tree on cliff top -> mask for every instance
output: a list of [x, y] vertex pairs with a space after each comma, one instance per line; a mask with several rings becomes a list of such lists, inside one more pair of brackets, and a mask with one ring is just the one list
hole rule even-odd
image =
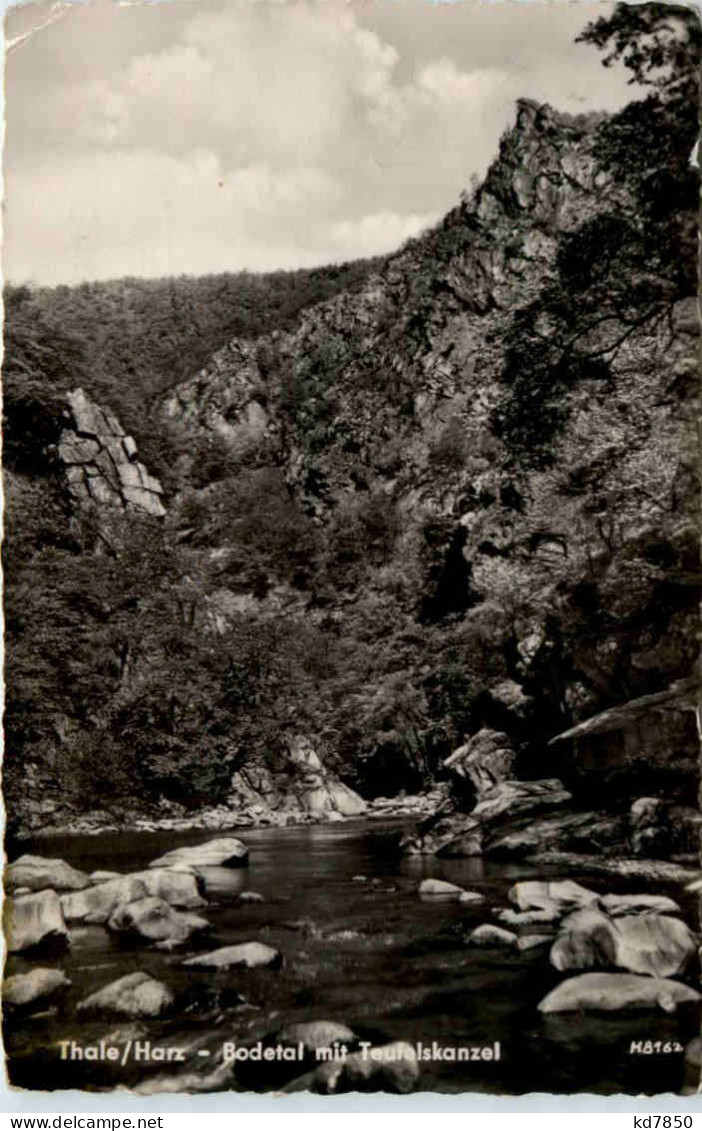
[[602, 61], [606, 67], [619, 60], [633, 73], [630, 82], [654, 88], [666, 98], [685, 98], [696, 104], [699, 81], [698, 75], [702, 42], [702, 27], [698, 13], [690, 7], [658, 3], [618, 3], [612, 16], [599, 18], [588, 24], [576, 41], [591, 44], [610, 51]]

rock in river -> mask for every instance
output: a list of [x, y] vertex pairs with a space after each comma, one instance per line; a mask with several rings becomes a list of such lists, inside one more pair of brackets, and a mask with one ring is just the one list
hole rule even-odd
[[80, 892], [64, 895], [61, 899], [63, 914], [68, 921], [95, 924], [105, 923], [113, 912], [119, 905], [132, 902], [150, 895], [146, 886], [136, 875], [127, 875], [122, 877], [92, 886]]
[[596, 967], [616, 967], [637, 974], [645, 974], [660, 978], [683, 974], [696, 953], [696, 938], [688, 926], [680, 919], [653, 914], [625, 917], [615, 921], [594, 908], [580, 909], [566, 918], [561, 925], [561, 931], [550, 953], [550, 962], [557, 970], [589, 969]]
[[185, 912], [176, 911], [167, 903], [157, 897], [147, 897], [136, 901], [118, 906], [108, 921], [109, 930], [145, 940], [155, 942], [163, 949], [179, 946], [183, 944], [195, 936], [203, 934], [210, 929], [210, 925], [204, 918]]
[[4, 912], [8, 952], [23, 952], [36, 949], [48, 950], [65, 948], [68, 944], [69, 937], [59, 897], [55, 891], [47, 890], [6, 901]]
[[462, 895], [464, 889], [448, 882], [437, 879], [430, 878], [422, 881], [419, 886], [418, 891], [420, 898], [435, 898], [449, 900], [458, 900]]
[[104, 1013], [136, 1018], [156, 1018], [167, 1012], [172, 1006], [174, 1001], [173, 994], [166, 986], [143, 972], [137, 972], [125, 976], [105, 986], [80, 1002], [77, 1008], [79, 1013]]
[[37, 967], [28, 973], [16, 975], [8, 978], [2, 984], [2, 998], [4, 1007], [15, 1010], [22, 1010], [41, 1007], [58, 991], [71, 985], [70, 981], [61, 970], [43, 967]]
[[188, 873], [159, 869], [129, 874], [88, 888], [80, 892], [64, 895], [61, 900], [64, 914], [67, 920], [96, 924], [106, 922], [118, 906], [151, 896], [159, 898], [176, 907], [190, 910], [205, 907], [207, 902], [200, 896], [200, 878]]
[[149, 868], [169, 868], [177, 864], [188, 864], [197, 867], [239, 867], [246, 864], [248, 857], [248, 850], [241, 840], [231, 837], [225, 837], [212, 840], [199, 845], [175, 849], [156, 859], [149, 864]]
[[263, 967], [279, 968], [282, 964], [282, 956], [279, 951], [259, 942], [253, 941], [236, 945], [228, 946], [185, 960], [183, 965], [204, 968], [220, 968], [224, 969], [234, 966], [242, 965], [248, 968]]
[[509, 892], [509, 899], [521, 911], [535, 909], [564, 914], [578, 908], [596, 905], [598, 901], [597, 894], [570, 880], [562, 881], [521, 881], [513, 885]]
[[615, 956], [612, 964], [635, 973], [648, 974], [654, 977], [665, 978], [683, 974], [696, 954], [697, 944], [695, 935], [682, 920], [672, 917], [651, 914], [621, 919], [614, 927]]
[[702, 995], [692, 988], [669, 979], [661, 979], [632, 974], [612, 973], [585, 973], [569, 979], [561, 983], [542, 1000], [538, 1007], [541, 1013], [568, 1012], [586, 1010], [610, 1012], [609, 1011], [660, 1008], [666, 1012], [672, 1013], [681, 1005], [700, 1001]]
[[615, 925], [609, 917], [594, 907], [581, 909], [568, 915], [561, 925], [560, 932], [551, 949], [549, 958], [552, 966], [559, 971], [574, 970], [585, 970], [603, 966], [608, 967], [617, 965], [616, 960]]
[[34, 892], [49, 889], [56, 891], [78, 891], [89, 886], [90, 882], [89, 877], [84, 873], [75, 869], [63, 860], [48, 858], [26, 854], [17, 859], [13, 864], [9, 865], [6, 871], [6, 889], [26, 888]]
[[471, 945], [484, 947], [503, 946], [514, 946], [517, 942], [517, 935], [500, 927], [490, 924], [483, 924], [471, 932], [468, 936], [466, 941]]

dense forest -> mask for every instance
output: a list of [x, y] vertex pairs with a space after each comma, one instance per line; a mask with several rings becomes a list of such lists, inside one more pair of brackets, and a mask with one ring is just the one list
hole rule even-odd
[[[5, 416], [7, 703], [6, 789], [20, 821], [99, 807], [114, 813], [226, 802], [232, 776], [242, 766], [265, 763], [287, 734], [306, 734], [343, 779], [367, 797], [429, 787], [452, 748], [483, 725], [506, 731], [517, 749], [521, 776], [546, 777], [555, 767], [544, 741], [581, 718], [689, 675], [694, 660], [699, 583], [695, 427], [698, 176], [688, 159], [697, 135], [699, 24], [692, 11], [644, 3], [593, 22], [581, 38], [631, 71], [636, 99], [618, 114], [570, 116], [522, 102], [485, 181], [432, 230], [387, 259], [302, 272], [97, 284], [51, 290], [7, 289], [5, 303]], [[113, 411], [136, 440], [140, 458], [165, 487], [166, 519], [76, 507], [66, 489], [56, 445], [66, 424], [65, 392], [78, 386]], [[96, 530], [108, 524], [110, 549], [96, 552]]]
[[234, 337], [254, 338], [273, 329], [288, 329], [305, 308], [329, 298], [341, 289], [354, 291], [378, 264], [376, 260], [257, 275], [247, 272], [150, 280], [131, 278], [51, 288], [7, 285], [4, 292], [5, 328], [3, 369], [9, 441], [22, 426], [12, 415], [28, 412], [29, 386], [38, 399], [34, 416], [43, 415], [43, 401], [79, 385], [98, 400], [111, 404], [157, 473], [168, 475], [168, 452], [163, 443], [163, 424], [158, 415], [159, 399], [165, 392], [197, 371], [223, 342]]

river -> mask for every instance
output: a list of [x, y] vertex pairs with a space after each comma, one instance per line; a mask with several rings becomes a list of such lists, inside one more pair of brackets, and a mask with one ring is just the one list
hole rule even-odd
[[[70, 949], [59, 962], [72, 983], [65, 1002], [55, 1011], [5, 1027], [11, 1083], [34, 1089], [131, 1087], [154, 1074], [185, 1071], [185, 1065], [91, 1063], [59, 1058], [59, 1041], [75, 1041], [86, 1047], [106, 1037], [142, 1036], [160, 1045], [188, 1048], [187, 1066], [203, 1069], [197, 1049], [211, 1050], [213, 1061], [224, 1041], [253, 1041], [290, 1023], [321, 1018], [344, 1022], [364, 1039], [435, 1043], [440, 1047], [500, 1045], [500, 1060], [459, 1063], [431, 1060], [422, 1065], [421, 1090], [515, 1094], [530, 1092], [656, 1093], [681, 1090], [683, 1065], [681, 1054], [631, 1055], [631, 1041], [687, 1041], [699, 1031], [696, 1016], [655, 1012], [614, 1015], [539, 1015], [537, 1003], [562, 978], [548, 966], [548, 950], [525, 951], [467, 948], [463, 935], [486, 919], [485, 910], [454, 903], [419, 901], [416, 887], [422, 878], [433, 875], [487, 895], [487, 907], [508, 905], [507, 891], [516, 878], [566, 878], [543, 869], [471, 859], [400, 858], [393, 849], [390, 826], [359, 820], [337, 824], [276, 829], [246, 829], [241, 835], [251, 851], [247, 868], [209, 870], [207, 916], [214, 929], [207, 949], [255, 939], [280, 949], [284, 957], [283, 969], [215, 972], [182, 968], [182, 955], [123, 946], [102, 927], [75, 927]], [[200, 832], [54, 837], [21, 849], [63, 859], [82, 870], [137, 871], [168, 849], [216, 837]], [[77, 1019], [74, 1007], [88, 992], [138, 969], [154, 975], [182, 997], [174, 1019], [134, 1024]], [[570, 875], [595, 891], [641, 891], [641, 883]], [[214, 988], [225, 992], [224, 1006], [237, 1002], [237, 993], [248, 1003], [232, 1009], [207, 1006]], [[283, 1083], [269, 1069], [267, 1077], [248, 1077], [246, 1083], [261, 1089]], [[236, 894], [245, 888], [262, 893], [263, 904], [237, 903]], [[34, 963], [12, 955], [6, 974], [27, 972]], [[688, 904], [689, 921], [694, 924], [694, 907]], [[680, 901], [680, 889], [666, 892]]]

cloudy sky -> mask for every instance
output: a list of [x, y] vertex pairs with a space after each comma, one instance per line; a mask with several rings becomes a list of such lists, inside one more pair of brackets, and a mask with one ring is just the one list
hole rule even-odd
[[514, 112], [514, 99], [526, 95], [572, 111], [614, 108], [633, 96], [621, 68], [602, 68], [598, 51], [572, 42], [587, 20], [610, 9], [609, 4], [406, 0], [214, 0], [133, 4], [106, 1], [12, 7], [6, 18], [6, 93], [4, 278], [50, 284], [131, 275], [144, 276], [311, 265], [389, 251], [436, 220], [455, 203], [474, 172], [482, 177]]

